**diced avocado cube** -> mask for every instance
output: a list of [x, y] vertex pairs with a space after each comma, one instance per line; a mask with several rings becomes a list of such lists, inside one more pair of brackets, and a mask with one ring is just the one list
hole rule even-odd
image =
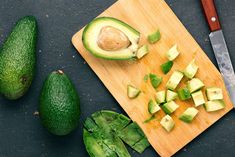
[[148, 46], [149, 45], [144, 45], [138, 49], [136, 55], [138, 59], [142, 58], [143, 57], [147, 54], [148, 54], [149, 51]]
[[170, 117], [172, 116], [167, 115], [165, 116], [161, 119], [160, 123], [164, 129], [168, 132], [169, 132], [174, 128], [175, 124], [174, 120]]
[[225, 108], [225, 104], [223, 100], [210, 100], [212, 101], [207, 101], [204, 105], [205, 108], [207, 112], [211, 112], [220, 110], [224, 108]]
[[166, 91], [165, 90], [161, 90], [163, 91], [160, 91], [155, 94], [155, 98], [157, 103], [160, 104], [165, 102], [166, 95]]
[[150, 116], [152, 117], [150, 117], [143, 121], [145, 122], [142, 123], [147, 123], [155, 119], [156, 118], [154, 114], [152, 115]]
[[182, 72], [178, 71], [174, 71], [167, 83], [166, 86], [168, 89], [175, 90], [175, 89], [178, 85], [182, 79], [184, 75], [183, 74]]
[[195, 60], [194, 58], [187, 66], [184, 71], [184, 75], [190, 79], [191, 79], [195, 76], [197, 72], [199, 67], [196, 65]]
[[189, 88], [184, 87], [186, 88], [179, 89], [178, 91], [178, 95], [181, 101], [182, 100], [186, 100], [191, 98], [191, 95], [189, 90], [187, 89]]
[[177, 44], [176, 44], [170, 48], [166, 54], [166, 57], [169, 58], [167, 59], [171, 61], [175, 60], [180, 53], [177, 48]]
[[162, 108], [165, 113], [169, 115], [175, 111], [179, 106], [180, 105], [178, 105], [173, 101], [169, 101], [171, 102], [168, 102], [162, 105]]
[[166, 101], [168, 102], [174, 100], [178, 97], [178, 94], [177, 93], [170, 90], [167, 90], [166, 95]]
[[183, 114], [180, 115], [179, 119], [187, 123], [193, 122], [192, 121], [196, 115], [197, 115], [199, 111], [195, 108], [194, 107], [190, 107], [186, 109], [183, 113]]
[[149, 43], [153, 44], [160, 40], [161, 36], [160, 32], [158, 29], [157, 31], [152, 33], [150, 35], [149, 34], [147, 38], [148, 38]]
[[164, 74], [167, 74], [171, 69], [173, 65], [173, 61], [167, 61], [167, 62], [162, 64], [161, 67], [161, 69]]
[[155, 114], [157, 112], [161, 109], [157, 103], [155, 101], [151, 100], [150, 100], [148, 104], [148, 110], [150, 114]]
[[149, 76], [150, 75], [146, 74], [143, 79], [145, 83], [146, 82], [147, 82], [149, 77]]
[[217, 87], [211, 87], [206, 89], [206, 93], [208, 100], [218, 100], [223, 99], [223, 96], [222, 89]]
[[202, 91], [201, 90], [194, 93], [192, 93], [192, 97], [195, 105], [195, 107], [197, 107], [204, 104], [205, 102], [205, 101]]
[[161, 84], [162, 80], [162, 77], [160, 77], [154, 74], [149, 74], [149, 76], [151, 83], [154, 89], [155, 87], [155, 89]]
[[196, 91], [202, 89], [200, 88], [204, 87], [204, 83], [199, 79], [197, 78], [193, 78], [193, 79], [187, 82], [187, 88], [189, 89], [190, 93], [192, 93]]
[[128, 97], [132, 99], [137, 97], [140, 93], [141, 91], [137, 88], [131, 85], [128, 85], [127, 88], [127, 93]]

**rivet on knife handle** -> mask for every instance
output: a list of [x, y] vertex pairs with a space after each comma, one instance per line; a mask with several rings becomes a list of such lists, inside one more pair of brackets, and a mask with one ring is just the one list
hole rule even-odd
[[222, 29], [221, 28], [220, 24], [216, 10], [214, 2], [214, 0], [201, 0], [202, 5], [207, 19], [207, 21], [210, 27], [210, 29], [212, 32], [218, 30]]

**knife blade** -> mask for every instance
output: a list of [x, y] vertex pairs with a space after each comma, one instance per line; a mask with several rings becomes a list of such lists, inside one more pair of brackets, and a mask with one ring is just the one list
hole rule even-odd
[[221, 28], [218, 16], [216, 10], [214, 0], [201, 0], [205, 15], [210, 28], [211, 32], [209, 35], [210, 41], [216, 58], [219, 68], [224, 80], [225, 84], [230, 96], [231, 100], [233, 104], [235, 108], [235, 77], [234, 70], [232, 64], [227, 46], [225, 40], [222, 29]]

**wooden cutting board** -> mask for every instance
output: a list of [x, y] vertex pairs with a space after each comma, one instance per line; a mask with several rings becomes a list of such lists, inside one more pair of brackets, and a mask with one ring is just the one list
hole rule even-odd
[[[141, 44], [147, 44], [146, 36], [152, 32], [159, 28], [161, 32], [162, 37], [160, 41], [154, 45], [150, 45], [150, 53], [145, 57], [138, 61], [112, 61], [96, 58], [84, 49], [82, 42], [82, 29], [72, 37], [72, 42], [78, 51], [112, 94], [129, 116], [141, 126], [153, 148], [162, 156], [171, 156], [205, 130], [229, 111], [233, 108], [221, 76], [219, 72], [193, 38], [188, 32], [169, 7], [163, 0], [120, 0], [113, 5], [101, 14], [100, 16], [109, 16], [117, 18], [129, 24], [141, 32]], [[168, 133], [161, 127], [159, 121], [164, 115], [163, 110], [156, 114], [157, 119], [152, 121], [148, 124], [144, 124], [143, 121], [150, 117], [150, 116], [147, 110], [147, 104], [150, 98], [154, 98], [154, 93], [156, 92], [151, 86], [149, 82], [145, 83], [143, 80], [143, 76], [151, 72], [163, 76], [163, 82], [157, 90], [163, 90], [167, 81], [174, 70], [182, 70], [195, 57], [196, 61], [199, 66], [199, 70], [196, 76], [202, 80], [206, 86], [217, 86], [222, 88], [226, 105], [226, 109], [213, 113], [207, 113], [202, 106], [198, 108], [200, 110], [199, 114], [191, 124], [187, 124], [179, 120], [178, 117], [186, 108], [193, 105], [192, 99], [184, 102], [177, 100], [176, 101], [181, 107], [172, 115], [176, 125], [172, 132]], [[165, 54], [173, 44], [178, 44], [179, 51], [181, 52], [180, 56], [174, 61], [174, 65], [171, 71], [166, 75], [163, 74], [160, 69], [160, 65], [167, 61]], [[131, 84], [139, 88], [143, 91], [137, 99], [130, 100], [127, 96], [127, 84]], [[181, 86], [188, 80], [184, 79], [180, 86]]]

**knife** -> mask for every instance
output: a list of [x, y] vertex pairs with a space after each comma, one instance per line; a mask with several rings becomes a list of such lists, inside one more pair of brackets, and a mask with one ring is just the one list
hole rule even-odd
[[226, 43], [224, 37], [216, 10], [214, 0], [201, 0], [202, 5], [205, 13], [206, 18], [210, 28], [211, 32], [209, 35], [210, 41], [216, 58], [219, 68], [224, 80], [227, 89], [234, 106], [235, 108], [235, 76], [234, 71]]

